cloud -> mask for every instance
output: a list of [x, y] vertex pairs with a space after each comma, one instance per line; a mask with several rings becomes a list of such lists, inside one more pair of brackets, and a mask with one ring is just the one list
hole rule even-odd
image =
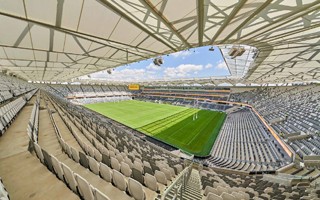
[[175, 58], [182, 57], [182, 59], [183, 59], [191, 55], [193, 53], [190, 51], [179, 51], [181, 52], [172, 53], [171, 55], [175, 57]]
[[[125, 67], [121, 69], [117, 68], [113, 70], [111, 74], [109, 74], [105, 71], [98, 72], [90, 75], [92, 79], [100, 80], [113, 81], [130, 81], [134, 82], [137, 81], [167, 79], [188, 78], [201, 75], [203, 77], [203, 70], [214, 69], [212, 68], [219, 69], [226, 69], [225, 63], [221, 61], [218, 61], [215, 66], [209, 63], [205, 65], [187, 64], [181, 64], [175, 67], [163, 67], [155, 66], [152, 62], [144, 68], [131, 68]], [[85, 77], [82, 79], [86, 79], [89, 77]]]
[[214, 66], [212, 64], [208, 63], [207, 66], [206, 64], [204, 68], [207, 69], [212, 68]]
[[193, 73], [201, 71], [203, 68], [203, 66], [201, 65], [186, 64], [182, 64], [177, 67], [170, 67], [165, 69], [164, 71], [164, 75], [170, 77], [170, 78], [181, 77], [186, 77], [190, 75], [190, 73]]
[[145, 68], [149, 70], [153, 70], [157, 71], [161, 69], [161, 67], [159, 66], [157, 66], [152, 63], [151, 63]]
[[109, 74], [105, 71], [100, 72], [92, 74], [91, 77], [91, 78], [96, 79], [100, 79], [112, 81], [134, 81], [145, 80], [154, 79], [156, 78], [153, 74], [148, 72], [144, 69], [133, 69], [123, 68], [125, 69], [117, 70], [117, 69], [111, 72], [113, 73]]
[[227, 66], [225, 62], [221, 60], [218, 62], [217, 63], [216, 68], [220, 69], [224, 69], [227, 70]]

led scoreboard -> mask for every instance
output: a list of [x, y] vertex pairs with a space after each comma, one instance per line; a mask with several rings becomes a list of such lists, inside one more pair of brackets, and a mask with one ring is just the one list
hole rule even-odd
[[129, 84], [128, 87], [129, 90], [139, 90], [140, 88], [141, 87], [137, 84]]

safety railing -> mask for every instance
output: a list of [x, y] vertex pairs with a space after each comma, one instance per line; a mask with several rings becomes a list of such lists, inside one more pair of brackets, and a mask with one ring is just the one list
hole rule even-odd
[[161, 200], [166, 200], [183, 199], [184, 192], [186, 188], [187, 184], [191, 174], [193, 164], [191, 161], [188, 163], [188, 161], [184, 164], [190, 164], [185, 168], [177, 177], [171, 184], [164, 192], [161, 198]]

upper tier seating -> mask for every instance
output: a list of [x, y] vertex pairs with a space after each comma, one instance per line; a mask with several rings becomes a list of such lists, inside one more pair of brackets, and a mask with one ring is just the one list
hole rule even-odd
[[138, 96], [145, 97], [158, 97], [175, 98], [179, 97], [183, 99], [187, 98], [201, 98], [213, 100], [219, 100], [224, 101], [228, 100], [230, 92], [230, 89], [226, 88], [222, 88], [206, 87], [207, 88], [199, 87], [173, 87], [175, 86], [169, 87], [151, 87], [145, 86], [147, 87], [142, 88], [141, 92]]
[[73, 103], [78, 104], [91, 104], [95, 103], [110, 102], [115, 102], [127, 100], [131, 100], [132, 98], [128, 96], [112, 96], [110, 97], [101, 97], [91, 98], [75, 99], [69, 100]]
[[30, 84], [19, 79], [14, 77], [3, 75], [5, 74], [0, 73], [0, 104], [12, 98], [28, 92], [35, 88]]
[[156, 96], [149, 96], [145, 95], [145, 96], [142, 97], [142, 96], [137, 97], [136, 99], [144, 101], [159, 102], [165, 102], [169, 103], [173, 105], [178, 105], [191, 107], [195, 107], [201, 109], [211, 110], [224, 111], [232, 107], [232, 106], [225, 104], [218, 104], [211, 102], [200, 101], [194, 100], [190, 100], [177, 98], [177, 99], [173, 97], [171, 98], [167, 98]]
[[[77, 99], [77, 102], [82, 104], [88, 102], [86, 101], [91, 101], [87, 99], [94, 99], [93, 102], [103, 102], [108, 101], [106, 97], [127, 97], [133, 95], [128, 91], [125, 86], [114, 86], [100, 85], [102, 86], [96, 85], [75, 85], [57, 84], [53, 84], [51, 85], [40, 85], [38, 86], [43, 88], [43, 89], [61, 97], [72, 99]], [[86, 98], [85, 101], [81, 99]]]
[[6, 129], [11, 123], [16, 116], [17, 114], [23, 107], [26, 103], [34, 94], [37, 90], [33, 90], [28, 93], [27, 94], [15, 99], [8, 103], [4, 104], [1, 106], [0, 107], [0, 136], [4, 133]]
[[53, 89], [49, 91], [52, 92], [53, 92], [58, 95], [62, 97], [66, 97], [71, 93], [73, 92], [66, 86], [68, 85], [56, 85], [52, 84], [54, 85], [45, 85], [49, 88], [51, 88]]

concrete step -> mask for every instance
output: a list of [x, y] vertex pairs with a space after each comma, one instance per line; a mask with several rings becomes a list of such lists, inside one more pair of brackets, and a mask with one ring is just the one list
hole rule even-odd
[[[182, 197], [181, 199], [180, 194], [176, 194], [175, 191], [175, 190], [170, 191], [168, 195], [166, 196], [165, 200], [200, 200], [203, 198], [201, 187], [202, 189], [200, 177], [198, 170], [192, 169], [188, 182], [185, 187], [183, 192], [182, 193]], [[162, 197], [158, 197], [157, 200], [160, 200], [161, 198]]]
[[202, 199], [201, 188], [201, 183], [199, 173], [197, 170], [193, 169], [191, 173], [190, 178], [185, 189], [184, 194], [184, 199], [200, 200]]

